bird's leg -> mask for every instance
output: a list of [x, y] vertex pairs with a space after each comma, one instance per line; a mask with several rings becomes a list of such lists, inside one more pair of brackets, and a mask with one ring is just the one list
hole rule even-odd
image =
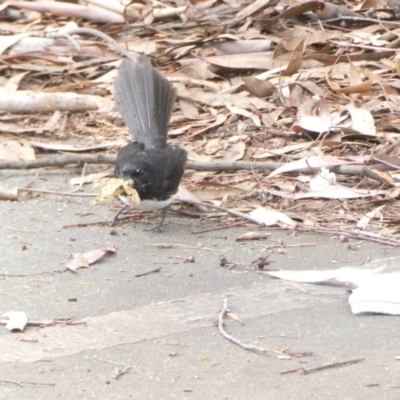
[[125, 210], [128, 206], [129, 205], [125, 205], [115, 216], [111, 219], [110, 224], [112, 226], [117, 222], [119, 217], [124, 210], [125, 212]]
[[164, 229], [163, 224], [166, 216], [167, 210], [168, 207], [165, 207], [162, 212], [161, 221], [160, 223], [155, 226], [150, 230], [153, 232], [160, 233], [164, 232]]

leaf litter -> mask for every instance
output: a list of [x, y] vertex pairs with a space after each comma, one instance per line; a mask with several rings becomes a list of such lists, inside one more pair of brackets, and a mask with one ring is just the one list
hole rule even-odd
[[[399, 139], [400, 133], [398, 32], [400, 24], [396, 19], [399, 7], [396, 1], [371, 0], [363, 3], [350, 1], [343, 5], [317, 1], [284, 3], [264, 0], [253, 2], [177, 1], [147, 2], [126, 6], [126, 2], [88, 1], [84, 5], [73, 2], [11, 2], [1, 8], [0, 35], [0, 53], [3, 58], [0, 98], [1, 124], [0, 160], [11, 161], [56, 158], [64, 151], [78, 151], [82, 154], [116, 154], [118, 146], [128, 142], [130, 137], [113, 105], [112, 86], [121, 57], [141, 53], [149, 55], [159, 70], [178, 88], [178, 99], [170, 124], [170, 142], [189, 151], [189, 168], [183, 180], [186, 189], [193, 193], [207, 192], [206, 201], [249, 214], [258, 210], [267, 196], [267, 225], [284, 221], [291, 227], [336, 233], [346, 231], [357, 236], [361, 230], [364, 238], [373, 237], [394, 245], [400, 244], [398, 224], [399, 202]], [[227, 161], [224, 171], [213, 171], [212, 166]], [[261, 169], [253, 166], [260, 162], [271, 163], [271, 168]], [[236, 189], [245, 182], [250, 184], [240, 192]], [[210, 183], [217, 184], [225, 191], [209, 187]], [[240, 162], [249, 162], [238, 172]], [[88, 173], [100, 172], [98, 167]]]

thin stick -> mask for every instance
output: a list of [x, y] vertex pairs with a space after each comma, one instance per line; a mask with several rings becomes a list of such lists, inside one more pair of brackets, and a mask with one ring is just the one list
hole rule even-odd
[[246, 350], [254, 352], [259, 354], [266, 355], [268, 351], [267, 349], [261, 348], [253, 345], [249, 345], [242, 342], [226, 332], [224, 328], [224, 316], [228, 314], [230, 311], [227, 307], [227, 299], [225, 298], [223, 303], [223, 307], [218, 316], [218, 327], [219, 331], [223, 337], [242, 348]]
[[318, 244], [312, 243], [301, 243], [299, 244], [282, 244], [266, 245], [262, 247], [262, 251], [266, 251], [268, 249], [274, 248], [293, 247], [302, 247], [315, 246]]
[[70, 38], [73, 35], [89, 35], [98, 37], [103, 40], [112, 45], [117, 52], [121, 55], [128, 58], [128, 59], [135, 60], [136, 56], [129, 51], [123, 47], [111, 37], [104, 33], [98, 30], [93, 28], [81, 27], [71, 27], [69, 28], [65, 28], [56, 32], [49, 33], [48, 36], [51, 37], [66, 37]]
[[[71, 321], [68, 319], [63, 320], [61, 319], [52, 319], [54, 320], [33, 321], [27, 321], [26, 325], [33, 326], [43, 326], [62, 325], [86, 325], [86, 321]], [[10, 321], [6, 320], [0, 320], [0, 325], [6, 325]]]
[[189, 233], [193, 234], [198, 234], [216, 231], [219, 230], [228, 229], [233, 227], [242, 226], [243, 226], [244, 222], [240, 221], [232, 224], [227, 224], [222, 226], [218, 226], [213, 228], [206, 229], [199, 231], [195, 231]]
[[153, 247], [154, 247], [166, 249], [174, 248], [175, 247], [179, 247], [187, 249], [191, 249], [208, 251], [212, 251], [221, 253], [222, 252], [226, 252], [230, 250], [232, 250], [232, 248], [220, 249], [208, 248], [206, 247], [190, 246], [178, 243], [175, 244], [171, 243], [157, 243], [155, 244], [151, 244], [148, 246]]
[[56, 386], [56, 384], [54, 383], [46, 383], [34, 382], [20, 381], [20, 382], [4, 380], [0, 380], [0, 384], [12, 384], [16, 385], [21, 386], [25, 384], [27, 385], [46, 386]]
[[94, 197], [98, 196], [98, 193], [77, 193], [76, 191], [70, 192], [64, 192], [49, 190], [39, 189], [23, 188], [18, 189], [21, 191], [39, 193], [50, 194], [63, 196], [82, 197]]
[[309, 368], [301, 368], [289, 370], [280, 373], [283, 375], [295, 372], [306, 375], [312, 373], [322, 371], [328, 369], [334, 368], [351, 365], [366, 360], [363, 358], [359, 358], [361, 359], [347, 360], [349, 361], [339, 362], [335, 362], [327, 364], [318, 367], [307, 369]]
[[211, 204], [197, 201], [193, 200], [188, 201], [189, 204], [193, 204], [199, 206], [203, 206], [219, 210], [227, 213], [236, 217], [238, 217], [244, 219], [261, 226], [264, 224], [262, 223], [261, 223], [247, 214], [231, 209], [229, 209], [221, 207]]
[[90, 222], [86, 222], [71, 224], [63, 225], [62, 229], [77, 227], [83, 227], [95, 225], [101, 225], [108, 224], [111, 222], [109, 221], [94, 221]]
[[129, 366], [131, 367], [127, 367], [121, 370], [120, 369], [116, 369], [116, 372], [114, 376], [113, 375], [113, 379], [117, 380], [124, 375], [133, 369], [133, 367]]
[[163, 267], [158, 267], [158, 268], [142, 273], [140, 273], [133, 276], [137, 277], [140, 277], [151, 274], [159, 272], [162, 268]]
[[326, 227], [312, 228], [297, 226], [296, 229], [297, 231], [325, 233], [326, 234], [334, 234], [362, 240], [367, 240], [379, 243], [396, 247], [400, 246], [400, 240], [386, 236], [381, 235], [379, 234], [375, 234], [371, 232], [361, 231], [360, 230], [356, 231], [347, 231], [339, 229]]

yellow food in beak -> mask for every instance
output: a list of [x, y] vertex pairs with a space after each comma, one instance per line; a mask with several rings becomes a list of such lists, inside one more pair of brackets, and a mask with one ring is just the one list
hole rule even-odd
[[93, 204], [99, 204], [116, 197], [120, 195], [127, 195], [131, 200], [137, 204], [140, 204], [140, 200], [139, 196], [137, 192], [133, 187], [133, 180], [128, 180], [126, 181], [122, 179], [118, 178], [105, 178], [97, 182], [97, 185], [100, 186], [100, 193], [92, 203]]

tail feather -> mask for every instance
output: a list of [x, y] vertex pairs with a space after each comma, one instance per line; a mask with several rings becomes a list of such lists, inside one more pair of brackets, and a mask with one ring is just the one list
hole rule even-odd
[[115, 81], [114, 86], [115, 90], [114, 97], [116, 105], [135, 140], [139, 142], [144, 143], [146, 148], [161, 148], [166, 146], [168, 126], [176, 96], [176, 89], [171, 86], [170, 82], [159, 73], [151, 64], [150, 60], [145, 56], [140, 56], [134, 61], [124, 59], [121, 64], [118, 75]]

